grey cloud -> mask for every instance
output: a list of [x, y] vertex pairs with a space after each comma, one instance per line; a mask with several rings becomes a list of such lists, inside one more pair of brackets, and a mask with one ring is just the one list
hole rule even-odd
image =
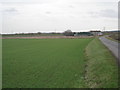
[[3, 12], [10, 12], [11, 13], [16, 12], [18, 11], [14, 8], [11, 8], [3, 10]]
[[105, 9], [107, 10], [102, 10], [98, 12], [89, 12], [88, 14], [92, 17], [100, 17], [113, 18], [118, 18], [118, 15], [117, 11], [110, 9]]
[[37, 3], [41, 4], [46, 3], [56, 2], [58, 0], [0, 0], [0, 3]]
[[72, 5], [67, 6], [70, 8], [74, 8], [74, 6]]
[[18, 10], [15, 8], [10, 8], [2, 10], [4, 16], [5, 15], [6, 17], [6, 15], [10, 16], [19, 15], [20, 14]]
[[86, 13], [89, 14], [87, 15], [93, 18], [99, 18], [100, 17], [99, 13], [100, 14], [99, 12], [90, 12]]
[[103, 17], [115, 18], [119, 17], [117, 15], [117, 12], [116, 11], [111, 9], [106, 9], [108, 10], [101, 10], [100, 14], [99, 15]]
[[48, 14], [51, 14], [53, 12], [48, 11], [44, 13]]

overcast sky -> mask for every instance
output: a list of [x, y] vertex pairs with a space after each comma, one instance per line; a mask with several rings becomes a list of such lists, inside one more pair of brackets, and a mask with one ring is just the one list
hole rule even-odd
[[81, 31], [98, 30], [103, 30], [103, 27], [106, 27], [106, 30], [117, 30], [118, 26], [118, 1], [120, 0], [0, 0], [0, 27], [2, 31], [0, 31], [0, 33], [16, 33], [21, 32], [19, 33], [26, 32], [62, 32], [68, 29], [70, 29], [73, 31], [77, 31], [77, 32]]

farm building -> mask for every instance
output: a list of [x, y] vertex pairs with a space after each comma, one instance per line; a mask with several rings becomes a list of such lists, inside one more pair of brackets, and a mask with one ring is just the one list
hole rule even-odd
[[99, 36], [103, 35], [101, 31], [90, 31], [92, 35], [93, 34], [95, 36]]
[[94, 35], [89, 32], [78, 32], [73, 35], [75, 36], [89, 36]]

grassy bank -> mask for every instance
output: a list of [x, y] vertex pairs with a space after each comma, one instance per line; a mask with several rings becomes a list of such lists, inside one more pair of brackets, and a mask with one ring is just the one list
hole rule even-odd
[[86, 65], [85, 76], [86, 84], [89, 86], [87, 87], [94, 88], [114, 88], [118, 87], [118, 68], [115, 62], [115, 59], [106, 47], [96, 38], [97, 39], [95, 39], [87, 46], [86, 51]]
[[118, 42], [120, 43], [120, 41], [110, 37], [105, 37], [108, 39], [113, 41]]

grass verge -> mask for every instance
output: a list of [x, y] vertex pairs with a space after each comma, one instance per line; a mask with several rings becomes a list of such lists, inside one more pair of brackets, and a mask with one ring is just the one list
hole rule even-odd
[[120, 43], [120, 41], [117, 40], [110, 37], [106, 37], [107, 39]]
[[118, 86], [118, 68], [116, 63], [115, 62], [115, 58], [109, 51], [100, 41], [99, 39], [98, 41], [98, 38], [94, 39], [86, 48], [86, 64], [87, 62], [86, 67], [85, 75], [86, 85], [87, 83], [88, 87], [93, 88], [117, 88]]

